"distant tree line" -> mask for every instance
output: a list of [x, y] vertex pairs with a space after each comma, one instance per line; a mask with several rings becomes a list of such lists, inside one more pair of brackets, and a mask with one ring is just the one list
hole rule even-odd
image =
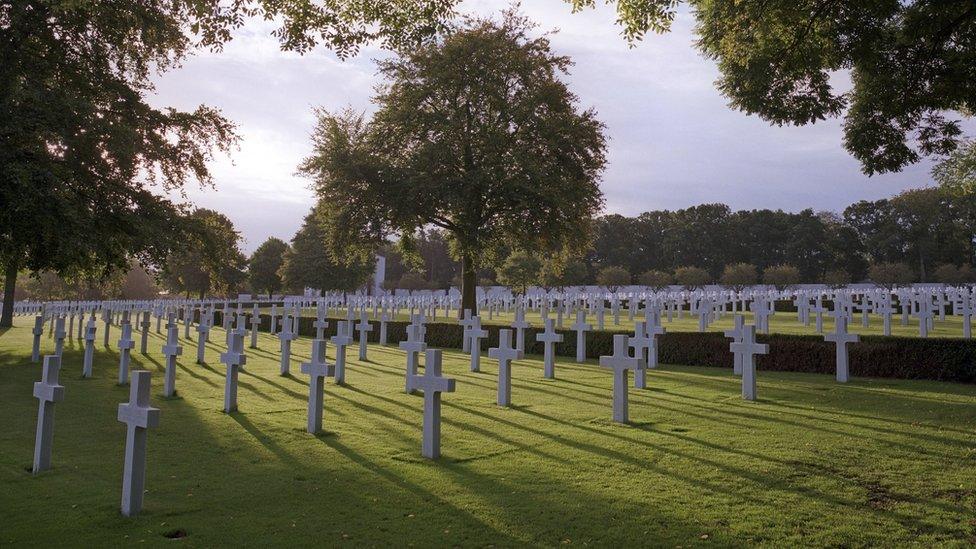
[[[670, 284], [692, 287], [715, 283], [736, 287], [763, 282], [774, 285], [821, 282], [834, 285], [871, 280], [880, 283], [938, 282], [961, 283], [974, 281], [973, 266], [976, 255], [976, 199], [972, 193], [955, 193], [935, 187], [909, 190], [887, 199], [855, 202], [840, 214], [807, 209], [796, 213], [769, 209], [733, 211], [725, 204], [705, 204], [683, 209], [650, 211], [634, 217], [611, 214], [594, 219], [595, 236], [590, 251], [583, 257], [566, 259], [550, 258], [524, 250], [499, 250], [495, 267], [480, 274], [481, 285], [504, 283], [520, 289], [530, 285], [553, 287], [583, 284], [664, 286]], [[457, 281], [458, 263], [452, 259], [446, 239], [436, 230], [419, 234], [416, 249], [422, 261], [411, 264], [402, 261], [395, 246], [387, 247], [387, 286], [409, 289], [445, 288]]]

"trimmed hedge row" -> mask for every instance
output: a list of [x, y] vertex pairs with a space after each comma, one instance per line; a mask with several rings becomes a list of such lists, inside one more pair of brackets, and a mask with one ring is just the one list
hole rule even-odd
[[[855, 377], [874, 377], [976, 383], [976, 340], [937, 338], [862, 336], [860, 342], [849, 346], [850, 374]], [[769, 354], [757, 356], [758, 370], [817, 373], [835, 375], [835, 345], [813, 335], [770, 334], [757, 336], [757, 341], [769, 344]], [[730, 340], [717, 332], [670, 332], [659, 337], [659, 358], [662, 363], [698, 366], [732, 367], [733, 357], [729, 350]], [[432, 348], [461, 348], [463, 329], [456, 323], [428, 323], [425, 342]], [[587, 357], [593, 359], [613, 353], [613, 335], [627, 333], [622, 331], [593, 331], [586, 334]], [[563, 337], [563, 342], [555, 345], [556, 355], [576, 357], [576, 333], [569, 330], [557, 330]], [[406, 339], [407, 322], [387, 322], [387, 343], [393, 346]], [[543, 354], [543, 345], [534, 339], [540, 328], [525, 329], [525, 349], [527, 354]], [[499, 330], [505, 326], [485, 325], [488, 337], [482, 340], [482, 349], [497, 346]], [[315, 335], [314, 318], [302, 317], [299, 328], [300, 335], [310, 337]], [[379, 340], [379, 321], [370, 321], [373, 328], [368, 337], [372, 343]], [[261, 315], [260, 331], [269, 331], [270, 315]], [[331, 318], [325, 336], [336, 335], [337, 320]], [[221, 325], [220, 313], [216, 312], [214, 324]]]

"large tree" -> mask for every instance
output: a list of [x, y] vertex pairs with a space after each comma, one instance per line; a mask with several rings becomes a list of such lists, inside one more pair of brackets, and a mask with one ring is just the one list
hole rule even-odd
[[334, 257], [365, 257], [392, 235], [409, 236], [425, 226], [444, 229], [462, 266], [462, 309], [475, 310], [476, 268], [503, 243], [532, 251], [577, 248], [587, 243], [591, 218], [603, 204], [597, 181], [606, 161], [603, 127], [592, 110], [579, 110], [576, 97], [561, 79], [570, 66], [570, 59], [552, 53], [547, 37], [530, 37], [531, 24], [510, 11], [499, 20], [470, 19], [445, 31], [436, 43], [419, 47], [378, 65], [385, 81], [374, 98], [377, 110], [370, 120], [352, 113], [331, 114], [320, 110], [314, 137], [314, 153], [301, 164], [299, 171], [314, 180], [319, 195], [330, 205], [324, 212], [325, 226], [331, 236]]
[[248, 275], [252, 291], [259, 292], [268, 292], [269, 299], [274, 292], [281, 291], [283, 284], [280, 271], [284, 262], [284, 256], [289, 247], [287, 243], [276, 237], [270, 237], [254, 251], [248, 262]]
[[532, 254], [521, 250], [511, 253], [497, 269], [498, 282], [511, 287], [516, 293], [524, 295], [528, 287], [537, 281], [542, 267], [542, 261]]
[[283, 49], [307, 53], [315, 44], [324, 44], [343, 58], [356, 52], [360, 45], [375, 41], [386, 47], [408, 47], [433, 36], [453, 14], [454, 0], [365, 0], [353, 2], [319, 2], [311, 0], [234, 0], [230, 2], [199, 0], [108, 2], [62, 0], [14, 0], [0, 4], [0, 205], [0, 266], [6, 279], [0, 326], [10, 326], [18, 270], [52, 270], [67, 276], [105, 276], [126, 266], [129, 256], [158, 265], [182, 236], [173, 231], [180, 213], [158, 191], [179, 189], [190, 179], [210, 183], [207, 162], [215, 149], [227, 149], [234, 141], [233, 127], [217, 110], [202, 106], [190, 112], [153, 108], [144, 99], [152, 91], [151, 76], [178, 66], [197, 46], [219, 49], [245, 21], [253, 17], [277, 22], [276, 35]]
[[170, 291], [188, 296], [195, 294], [202, 298], [209, 293], [229, 295], [240, 289], [245, 277], [246, 258], [240, 249], [240, 235], [230, 220], [224, 215], [212, 210], [199, 208], [185, 218], [186, 234], [185, 240], [167, 257], [163, 271], [163, 282]]
[[324, 212], [328, 207], [320, 201], [305, 218], [303, 224], [291, 241], [291, 246], [285, 253], [281, 272], [284, 286], [290, 293], [301, 294], [306, 287], [325, 291], [332, 290], [350, 291], [362, 287], [368, 280], [373, 271], [372, 257], [342, 262], [334, 260], [327, 250], [333, 247], [329, 241], [329, 235], [323, 225]]
[[15, 279], [19, 269], [52, 270], [65, 275], [104, 272], [125, 268], [131, 256], [158, 263], [177, 237], [179, 210], [153, 190], [154, 185], [164, 190], [180, 189], [188, 179], [210, 181], [206, 163], [215, 147], [226, 149], [235, 139], [230, 125], [217, 111], [202, 106], [191, 112], [154, 108], [144, 101], [153, 73], [175, 66], [191, 46], [191, 38], [184, 30], [195, 17], [190, 2], [148, 2], [132, 3], [20, 0], [0, 5], [0, 204], [0, 263], [6, 277], [4, 306], [0, 326], [10, 326]]

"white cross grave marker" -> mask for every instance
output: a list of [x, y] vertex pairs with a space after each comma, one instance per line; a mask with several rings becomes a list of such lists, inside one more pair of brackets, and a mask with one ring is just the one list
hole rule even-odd
[[405, 350], [407, 361], [406, 365], [405, 390], [408, 393], [414, 392], [410, 385], [412, 376], [416, 375], [418, 358], [419, 353], [426, 350], [426, 345], [420, 336], [420, 326], [412, 324], [407, 326], [407, 339], [399, 343], [399, 348]]
[[34, 397], [39, 400], [33, 465], [32, 474], [37, 474], [51, 467], [51, 461], [53, 438], [55, 404], [64, 399], [64, 387], [59, 384], [59, 374], [62, 357], [55, 355], [44, 356], [42, 378], [41, 382], [35, 382], [33, 390]]
[[59, 316], [55, 323], [54, 339], [55, 341], [55, 355], [62, 356], [64, 342], [67, 335], [68, 335], [65, 329], [65, 319], [63, 316]]
[[132, 516], [140, 512], [143, 500], [146, 466], [147, 430], [158, 426], [160, 410], [149, 406], [150, 397], [151, 373], [147, 371], [137, 371], [132, 373], [132, 381], [130, 389], [130, 402], [119, 404], [118, 411], [118, 420], [127, 425], [124, 465], [121, 511], [124, 516]]
[[620, 423], [628, 423], [628, 371], [645, 368], [643, 362], [640, 358], [629, 357], [628, 336], [624, 334], [615, 334], [614, 339], [614, 350], [612, 356], [601, 356], [599, 360], [600, 366], [613, 371], [613, 421]]
[[634, 349], [634, 357], [639, 359], [644, 363], [644, 368], [635, 369], [635, 388], [642, 389], [646, 389], [646, 378], [648, 361], [645, 357], [647, 350], [653, 346], [653, 338], [648, 335], [643, 321], [635, 321], [635, 336], [629, 337], [628, 342], [629, 347]]
[[85, 333], [85, 344], [83, 364], [83, 377], [88, 378], [92, 377], [93, 357], [95, 344], [96, 332], [95, 322], [94, 318], [90, 318], [86, 326]]
[[578, 364], [586, 361], [586, 332], [592, 330], [592, 325], [586, 323], [586, 312], [580, 309], [576, 313], [576, 322], [569, 327], [576, 332], [576, 360]]
[[858, 334], [851, 334], [847, 332], [847, 322], [845, 318], [837, 318], [835, 331], [824, 336], [825, 341], [834, 342], [836, 347], [836, 381], [846, 383], [849, 379], [849, 365], [847, 344], [860, 341]]
[[499, 332], [499, 346], [488, 350], [489, 357], [494, 358], [498, 361], [499, 366], [498, 381], [497, 404], [504, 407], [510, 406], [511, 384], [511, 361], [521, 359], [525, 356], [523, 351], [512, 347], [512, 331], [509, 329], [501, 329]]
[[130, 323], [124, 323], [122, 326], [122, 334], [118, 344], [118, 348], [120, 352], [120, 358], [118, 376], [118, 385], [128, 385], [130, 355], [135, 343], [132, 339], [132, 328]]
[[150, 328], [151, 324], [149, 311], [144, 311], [142, 314], [142, 320], [140, 326], [141, 326], [140, 353], [144, 355], [147, 354], [148, 338]]
[[768, 354], [768, 344], [760, 344], [755, 341], [755, 325], [745, 325], [741, 341], [730, 343], [730, 351], [741, 356], [740, 361], [742, 365], [742, 397], [746, 400], [755, 400], [757, 391], [755, 354]]
[[352, 330], [352, 324], [348, 321], [337, 321], [337, 334], [330, 339], [336, 347], [335, 378], [335, 383], [342, 386], [345, 382], [345, 363], [346, 347], [353, 342], [350, 335]]
[[[737, 343], [742, 341], [745, 329], [745, 318], [741, 315], [735, 315], [733, 318], [734, 325], [732, 329], [724, 332], [725, 337], [733, 339], [732, 343]], [[733, 356], [734, 362], [733, 371], [734, 375], [742, 375], [742, 355], [738, 353], [734, 353]]]
[[442, 352], [438, 349], [428, 349], [425, 354], [425, 369], [423, 375], [414, 375], [411, 380], [411, 387], [424, 392], [424, 408], [422, 450], [422, 455], [429, 459], [436, 459], [440, 457], [441, 422], [441, 392], [455, 392], [455, 380], [442, 377]]
[[239, 372], [241, 367], [246, 364], [246, 356], [243, 351], [243, 338], [238, 334], [232, 334], [227, 352], [221, 353], [220, 360], [226, 367], [224, 405], [223, 411], [228, 414], [238, 409], [237, 401], [238, 383]]
[[162, 348], [162, 354], [166, 357], [164, 384], [164, 397], [170, 397], [174, 396], [176, 391], [175, 387], [176, 361], [177, 357], [181, 355], [183, 350], [178, 341], [178, 326], [174, 324], [167, 329], [167, 342]]
[[368, 333], [372, 331], [373, 329], [367, 318], [365, 311], [362, 311], [360, 321], [355, 327], [359, 334], [358, 346], [359, 352], [359, 361], [367, 361], [367, 351]]
[[480, 372], [481, 340], [488, 337], [488, 331], [482, 329], [479, 316], [473, 316], [466, 332], [466, 336], [469, 340], [468, 347], [470, 351], [470, 371], [475, 372]]
[[201, 313], [201, 317], [196, 329], [198, 334], [196, 364], [205, 364], [206, 343], [209, 338], [209, 333], [210, 329], [209, 320], [205, 315]]
[[327, 340], [314, 340], [312, 344], [312, 351], [311, 362], [301, 363], [301, 372], [310, 376], [308, 404], [308, 411], [307, 432], [314, 434], [320, 432], [322, 428], [322, 421], [324, 397], [324, 379], [335, 375], [335, 366], [326, 361]]
[[31, 362], [36, 363], [40, 361], [40, 347], [41, 337], [43, 333], [43, 325], [45, 320], [42, 315], [36, 315], [34, 326], [32, 332], [33, 338]]
[[531, 324], [525, 320], [525, 312], [522, 307], [518, 307], [515, 312], [515, 322], [512, 323], [512, 328], [515, 328], [516, 332], [516, 348], [520, 351], [524, 352], [525, 332], [526, 329], [531, 327]]
[[463, 318], [457, 322], [463, 327], [462, 340], [462, 351], [467, 354], [470, 350], [470, 340], [468, 336], [468, 331], [473, 321], [471, 311], [468, 309], [464, 309]]
[[545, 328], [544, 332], [540, 333], [536, 335], [536, 340], [543, 343], [544, 349], [544, 377], [550, 379], [554, 379], [555, 353], [555, 343], [563, 341], [563, 336], [555, 332], [552, 319], [546, 319], [544, 324]]
[[289, 375], [290, 367], [291, 342], [297, 338], [292, 328], [294, 319], [286, 314], [282, 316], [282, 325], [281, 330], [278, 335], [280, 342], [280, 375], [285, 376]]

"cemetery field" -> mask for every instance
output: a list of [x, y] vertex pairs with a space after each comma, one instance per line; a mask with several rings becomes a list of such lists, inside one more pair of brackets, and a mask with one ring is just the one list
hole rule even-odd
[[[796, 312], [778, 312], [769, 318], [770, 333], [801, 335], [813, 335], [817, 333], [813, 313], [808, 327], [799, 321]], [[933, 319], [933, 328], [928, 331], [928, 337], [963, 337], [963, 317], [946, 314], [944, 321], [937, 316]], [[868, 327], [862, 326], [861, 314], [857, 313], [848, 327], [848, 332], [863, 335], [883, 335], [883, 316], [870, 313]], [[662, 325], [667, 331], [684, 332], [697, 332], [699, 328], [698, 317], [685, 312], [681, 319], [675, 315], [670, 322], [662, 313]], [[919, 337], [919, 319], [913, 316], [906, 325], [902, 325], [902, 316], [898, 314], [893, 316], [891, 324], [891, 336]], [[624, 310], [618, 324], [614, 324], [613, 316], [608, 312], [605, 316], [604, 331], [634, 331], [634, 323]], [[504, 312], [494, 314], [493, 318], [489, 318], [487, 311], [480, 311], [482, 324], [510, 326], [514, 321], [514, 313]], [[733, 328], [733, 313], [727, 313], [706, 327], [706, 332], [722, 332]], [[539, 311], [527, 311], [525, 317], [534, 327], [542, 328], [543, 322]], [[828, 314], [823, 314], [824, 333], [834, 331], [834, 319]], [[455, 310], [450, 317], [444, 317], [439, 310], [437, 319], [428, 319], [433, 322], [457, 322]], [[398, 321], [409, 322], [409, 311], [403, 311], [394, 318]], [[565, 316], [563, 329], [568, 330], [575, 320], [575, 316]], [[755, 322], [752, 312], [740, 313], [748, 325]], [[588, 315], [586, 321], [597, 330], [597, 322], [594, 315]], [[303, 317], [315, 317], [315, 309], [304, 309]], [[549, 317], [555, 322], [556, 314], [551, 312]], [[368, 316], [373, 321], [372, 310], [367, 310]], [[265, 307], [261, 311], [268, 314], [271, 308]], [[642, 321], [642, 316], [635, 316], [635, 320]], [[332, 316], [336, 317], [334, 308]]]
[[[37, 407], [31, 385], [40, 378], [40, 365], [30, 363], [31, 317], [22, 317], [0, 336], [0, 545], [61, 545], [100, 546], [144, 542], [155, 545], [177, 536], [191, 546], [283, 545], [428, 546], [668, 545], [966, 546], [976, 541], [976, 385], [859, 378], [840, 386], [831, 376], [758, 371], [759, 400], [751, 403], [740, 399], [740, 382], [726, 369], [667, 365], [648, 374], [649, 390], [630, 389], [630, 426], [611, 423], [611, 373], [592, 362], [578, 365], [558, 356], [555, 380], [543, 380], [540, 356], [514, 362], [511, 409], [495, 406], [497, 363], [483, 356], [481, 373], [468, 372], [468, 357], [454, 350], [444, 352], [444, 374], [457, 380], [457, 392], [443, 394], [442, 458], [433, 462], [419, 457], [423, 397], [403, 393], [404, 352], [370, 344], [368, 361], [358, 361], [354, 346], [348, 350], [347, 387], [326, 383], [324, 435], [305, 433], [308, 383], [298, 364], [309, 359], [311, 340], [302, 337], [293, 343], [292, 377], [279, 377], [278, 341], [263, 333], [240, 375], [239, 412], [222, 414], [224, 331], [214, 328], [205, 366], [194, 364], [196, 342], [185, 341], [177, 370], [177, 398], [162, 398], [163, 339], [153, 331], [148, 357], [133, 351], [134, 366], [153, 373], [152, 405], [161, 409], [160, 427], [149, 430], [147, 489], [142, 515], [124, 519], [119, 512], [125, 426], [116, 420], [118, 404], [128, 400], [128, 388], [116, 386], [118, 325], [112, 328], [113, 351], [101, 348], [101, 322], [93, 379], [81, 379], [82, 353], [78, 341], [66, 342], [61, 373], [66, 399], [56, 405], [53, 469], [35, 477], [30, 472]], [[50, 352], [54, 345], [45, 329], [41, 352]], [[796, 315], [780, 313], [775, 324]]]

